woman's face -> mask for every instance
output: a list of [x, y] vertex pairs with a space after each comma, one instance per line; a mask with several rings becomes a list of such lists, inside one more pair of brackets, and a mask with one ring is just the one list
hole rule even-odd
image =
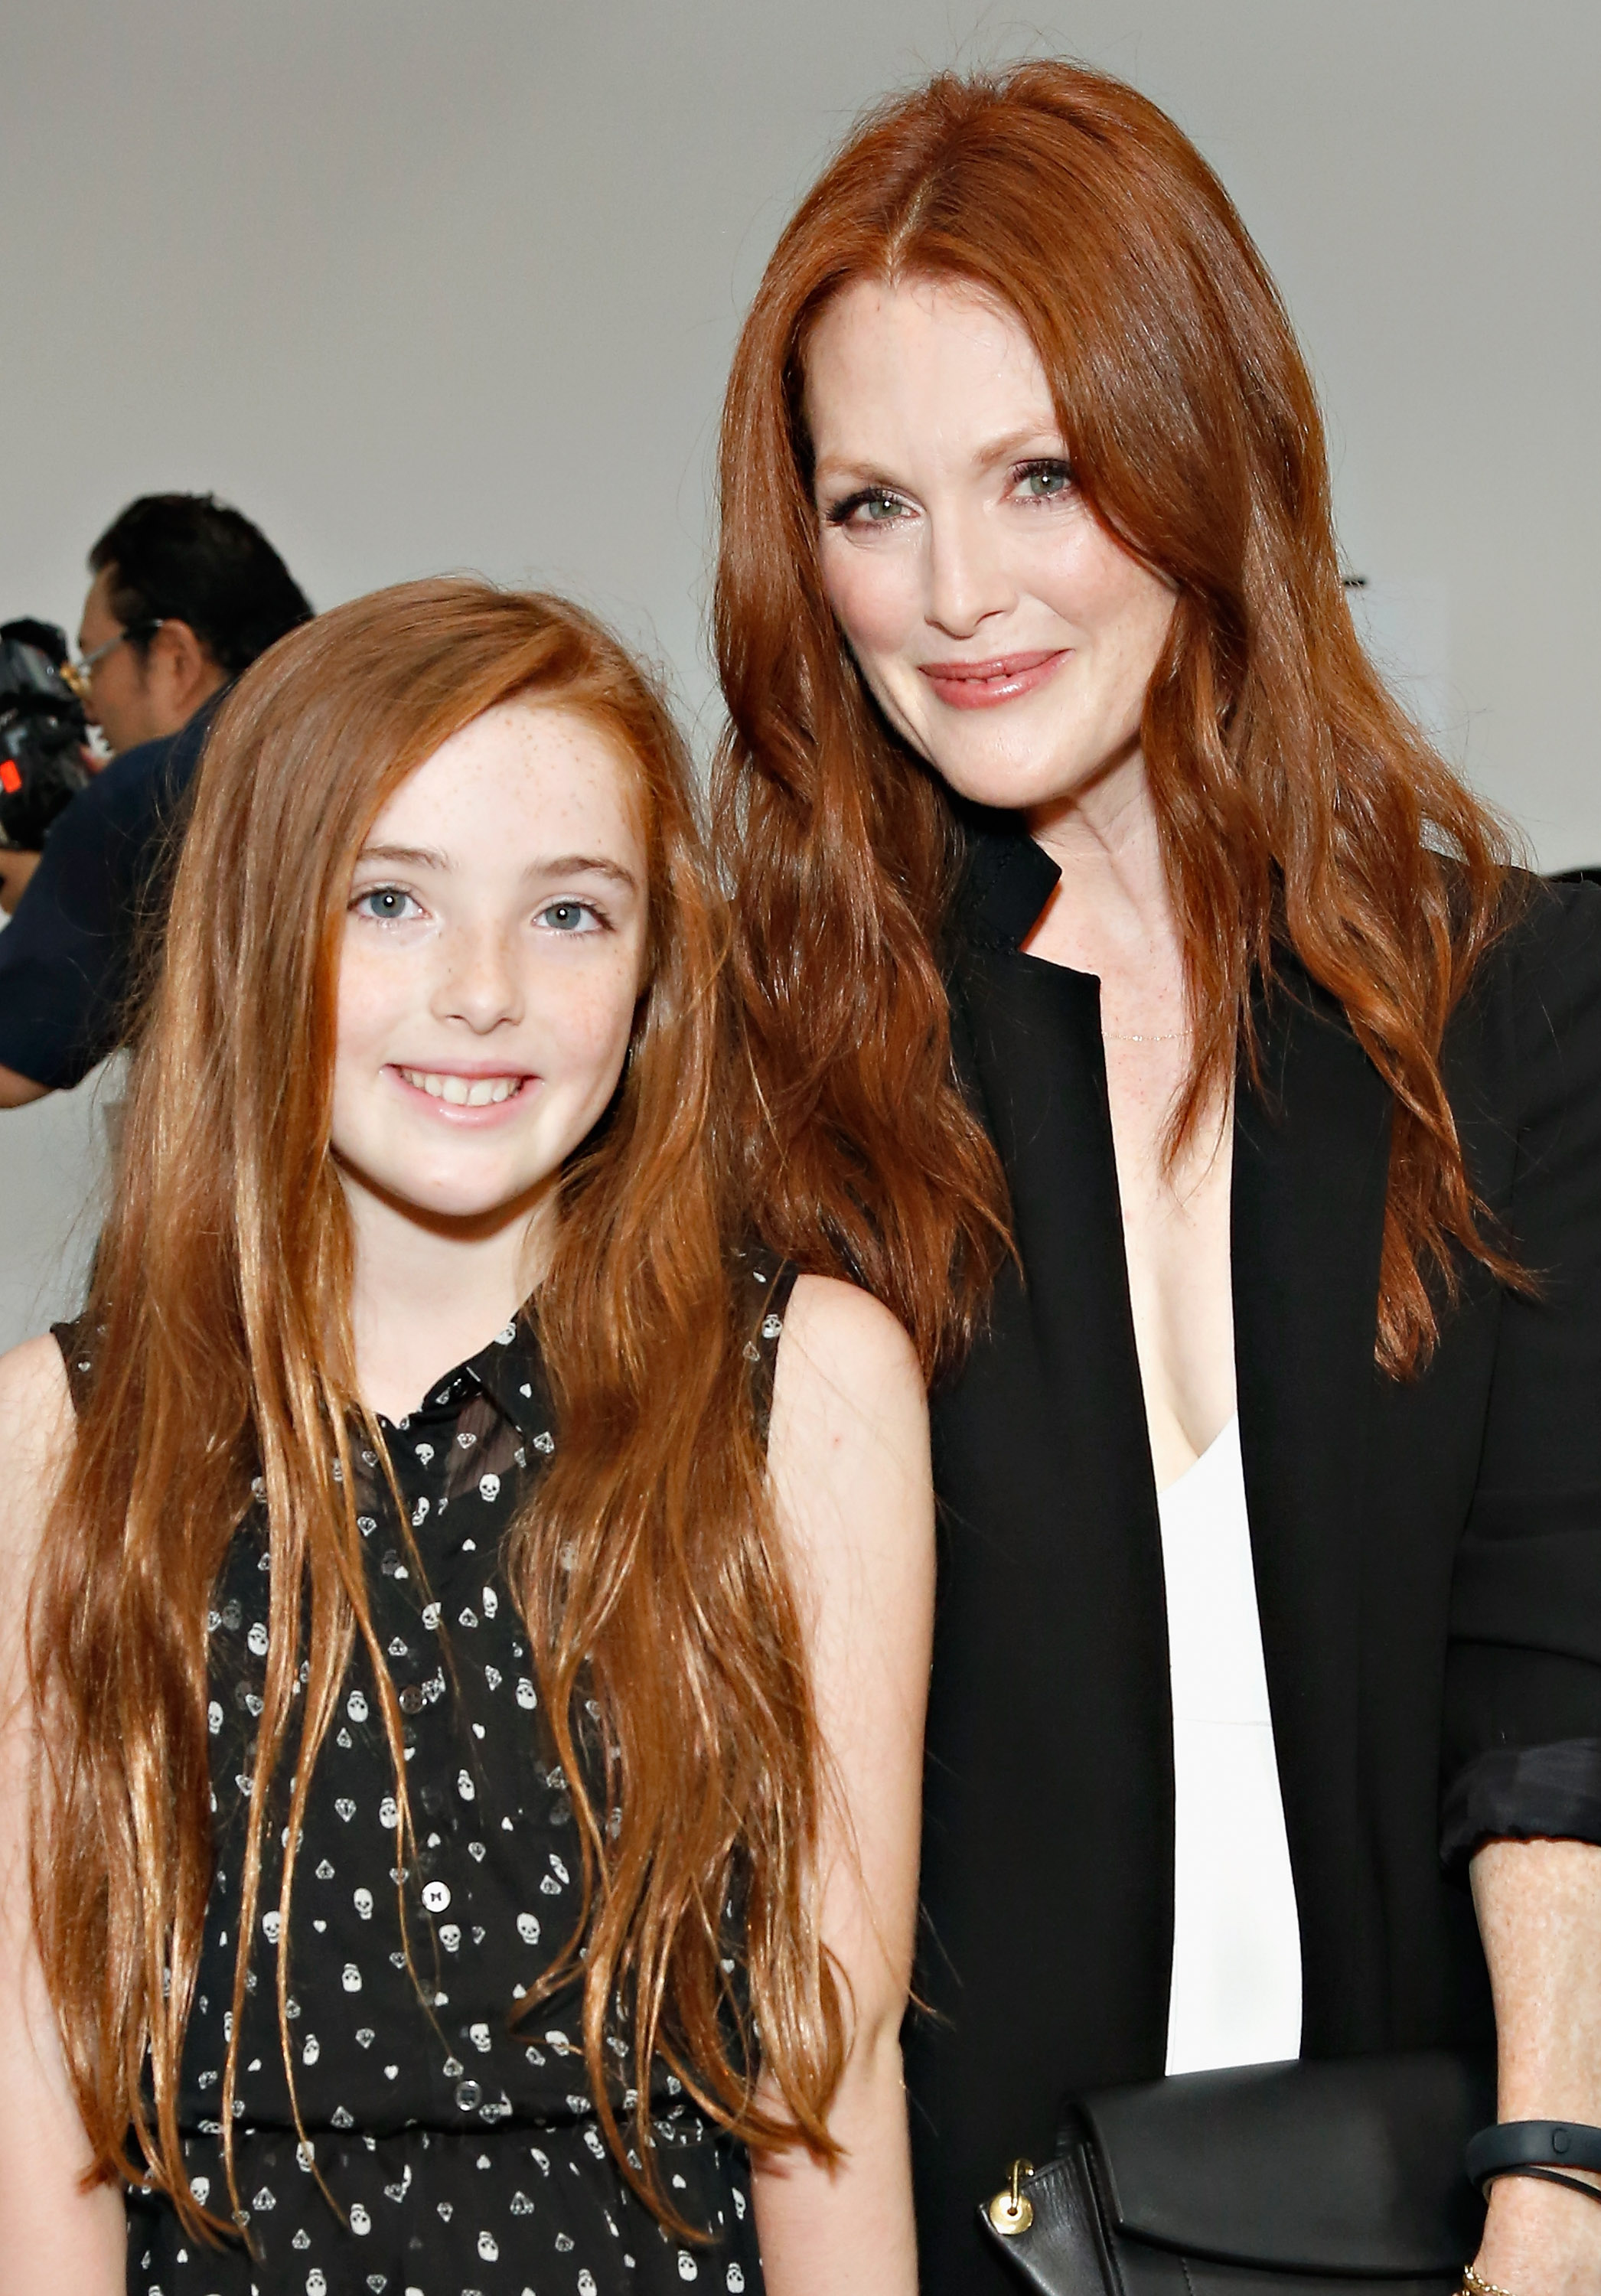
[[332, 1144], [349, 1193], [418, 1216], [431, 1226], [491, 1227], [552, 1194], [562, 1163], [605, 1110], [621, 1071], [646, 963], [647, 857], [635, 800], [636, 775], [603, 734], [577, 714], [520, 701], [495, 707], [451, 738], [401, 785], [376, 819], [352, 874], [340, 974]]
[[828, 598], [866, 680], [890, 721], [960, 794], [989, 805], [1022, 810], [1038, 824], [1122, 766], [1137, 770], [1143, 698], [1169, 629], [1175, 593], [1110, 537], [1076, 490], [1045, 374], [1029, 336], [1014, 315], [958, 284], [860, 282], [841, 291], [816, 324], [806, 358], [805, 411], [814, 447], [822, 571]]

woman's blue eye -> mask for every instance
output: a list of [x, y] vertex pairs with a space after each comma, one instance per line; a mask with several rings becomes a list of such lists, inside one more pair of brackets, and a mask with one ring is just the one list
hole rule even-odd
[[1015, 481], [1026, 499], [1041, 501], [1059, 499], [1070, 490], [1073, 483], [1071, 468], [1065, 460], [1043, 458], [1020, 465], [1015, 474]]
[[419, 909], [412, 895], [401, 889], [389, 886], [381, 886], [367, 890], [355, 898], [352, 908], [377, 921], [387, 922], [402, 921]]
[[862, 488], [832, 506], [827, 513], [828, 523], [837, 526], [885, 525], [898, 522], [908, 514], [908, 506], [903, 499], [881, 488]]

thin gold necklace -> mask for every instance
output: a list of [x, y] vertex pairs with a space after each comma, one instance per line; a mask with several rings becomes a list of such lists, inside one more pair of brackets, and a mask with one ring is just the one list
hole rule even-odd
[[1103, 1031], [1104, 1041], [1134, 1044], [1156, 1044], [1180, 1041], [1185, 1032], [1181, 1031], [1153, 1033]]

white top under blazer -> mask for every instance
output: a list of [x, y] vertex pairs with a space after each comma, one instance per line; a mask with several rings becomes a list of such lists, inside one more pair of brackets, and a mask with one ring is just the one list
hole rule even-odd
[[1299, 2054], [1302, 2003], [1298, 1921], [1268, 1695], [1236, 1414], [1193, 1466], [1159, 1496], [1171, 1677], [1176, 1804], [1174, 1951], [1167, 2055], [1168, 2073], [1291, 2058]]

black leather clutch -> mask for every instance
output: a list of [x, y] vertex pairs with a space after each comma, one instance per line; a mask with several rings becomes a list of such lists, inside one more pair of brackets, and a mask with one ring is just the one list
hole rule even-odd
[[1071, 2107], [1056, 2158], [1037, 2171], [1020, 2162], [1008, 2186], [980, 2210], [982, 2226], [1038, 2296], [1442, 2296], [1456, 2290], [1482, 2236], [1484, 2204], [1463, 2170], [1465, 2145], [1495, 2114], [1492, 2063], [1442, 2051], [1327, 2062], [1299, 2062], [1189, 2074], [1088, 2095]]

